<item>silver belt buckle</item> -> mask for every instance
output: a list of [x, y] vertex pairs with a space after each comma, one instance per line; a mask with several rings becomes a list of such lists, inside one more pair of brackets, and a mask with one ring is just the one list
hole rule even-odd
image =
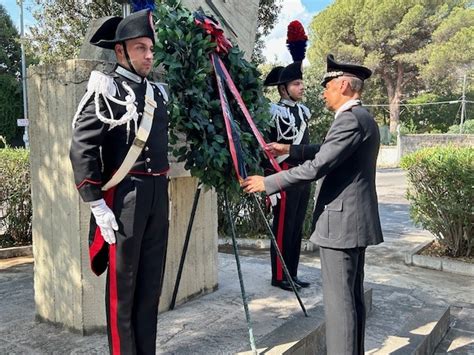
[[135, 137], [133, 143], [133, 145], [139, 147], [137, 148], [143, 149], [146, 143], [146, 142], [141, 139], [137, 137]]

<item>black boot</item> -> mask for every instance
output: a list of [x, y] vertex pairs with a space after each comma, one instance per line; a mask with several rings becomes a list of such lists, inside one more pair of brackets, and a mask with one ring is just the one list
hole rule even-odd
[[[290, 282], [286, 281], [287, 280], [278, 281], [272, 280], [271, 285], [276, 287], [280, 287], [281, 289], [289, 291], [293, 291], [293, 289], [291, 286]], [[296, 283], [295, 282], [295, 287], [297, 290], [300, 289], [300, 286]]]
[[298, 279], [298, 277], [294, 276], [293, 278], [293, 282], [297, 285], [303, 288], [306, 288], [310, 286], [310, 283], [302, 280]]

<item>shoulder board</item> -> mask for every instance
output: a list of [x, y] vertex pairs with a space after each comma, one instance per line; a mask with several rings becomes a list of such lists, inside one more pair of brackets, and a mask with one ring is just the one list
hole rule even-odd
[[308, 120], [309, 119], [310, 119], [312, 114], [311, 113], [310, 109], [306, 106], [302, 104], [298, 104], [302, 109]]
[[270, 106], [270, 113], [272, 117], [272, 118], [279, 117], [288, 118], [289, 114], [287, 109], [283, 106], [279, 105], [275, 103], [271, 103]]
[[168, 103], [169, 99], [169, 97], [165, 87], [168, 86], [167, 84], [159, 82], [151, 82], [151, 86], [152, 85], [154, 89], [158, 89], [161, 93], [162, 96], [165, 103]]
[[115, 97], [116, 91], [116, 86], [113, 77], [107, 74], [103, 73], [99, 71], [92, 71], [88, 82], [87, 89], [88, 92], [97, 92], [101, 94], [108, 94]]

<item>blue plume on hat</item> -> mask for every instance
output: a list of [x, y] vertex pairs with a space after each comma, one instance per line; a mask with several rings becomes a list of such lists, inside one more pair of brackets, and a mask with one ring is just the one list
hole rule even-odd
[[298, 21], [296, 20], [291, 22], [288, 26], [287, 37], [287, 46], [294, 62], [299, 61], [303, 61], [305, 57], [307, 42], [308, 37], [306, 36], [305, 31], [303, 25]]
[[130, 2], [134, 13], [135, 12], [145, 9], [148, 9], [152, 11], [154, 11], [156, 6], [154, 0], [131, 0]]

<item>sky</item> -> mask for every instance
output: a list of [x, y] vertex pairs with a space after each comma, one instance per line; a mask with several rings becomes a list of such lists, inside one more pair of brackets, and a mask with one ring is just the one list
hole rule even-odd
[[[283, 64], [288, 64], [292, 61], [289, 53], [286, 47], [286, 37], [287, 27], [290, 22], [294, 20], [298, 20], [303, 24], [308, 34], [309, 25], [314, 15], [323, 10], [335, 0], [279, 0], [283, 5], [276, 24], [274, 28], [269, 35], [263, 39], [266, 45], [263, 54], [267, 61], [272, 63], [277, 62]], [[20, 10], [16, 0], [0, 0], [0, 2], [7, 10], [17, 28], [20, 29]], [[33, 5], [33, 0], [24, 0], [24, 17], [25, 31], [27, 31], [27, 27], [34, 24], [34, 20], [29, 10]]]
[[286, 47], [286, 43], [287, 27], [290, 22], [294, 20], [299, 20], [303, 25], [308, 35], [309, 25], [313, 17], [318, 13], [335, 1], [333, 0], [284, 0], [282, 8], [275, 26], [269, 35], [263, 38], [265, 45], [265, 49], [263, 50], [263, 54], [267, 62], [273, 63], [290, 64], [292, 61], [291, 57]]
[[[17, 0], [0, 0], [0, 4], [5, 7], [13, 22], [19, 31], [20, 29], [20, 7], [17, 3]], [[33, 0], [23, 0], [24, 18], [25, 32], [27, 27], [34, 24], [34, 20], [31, 14], [31, 12], [27, 9], [32, 7], [34, 3]]]

